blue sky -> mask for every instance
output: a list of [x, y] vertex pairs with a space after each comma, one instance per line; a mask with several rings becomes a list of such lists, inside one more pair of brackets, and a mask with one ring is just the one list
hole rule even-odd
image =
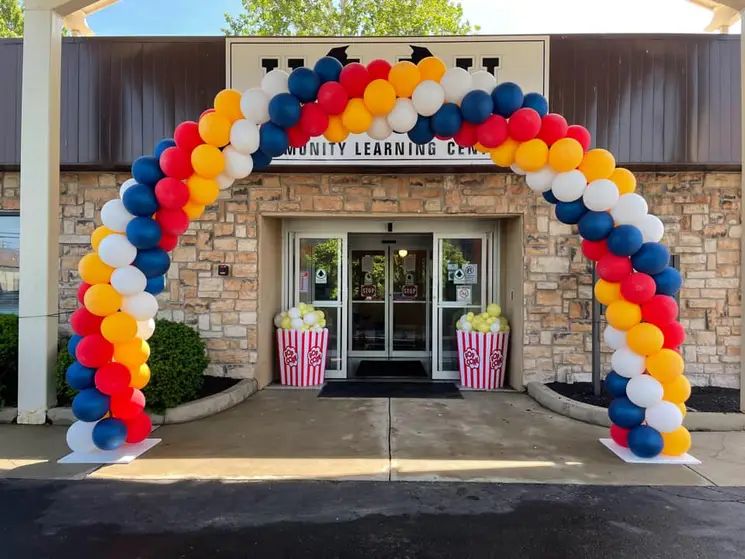
[[[683, 0], [611, 0], [509, 0], [461, 0], [466, 18], [481, 25], [481, 33], [506, 34], [656, 32], [698, 33], [709, 23], [709, 11]], [[89, 26], [99, 35], [221, 35], [225, 12], [238, 13], [241, 9], [241, 0], [119, 0], [117, 4], [90, 16], [88, 20]], [[731, 30], [739, 34], [739, 24]]]

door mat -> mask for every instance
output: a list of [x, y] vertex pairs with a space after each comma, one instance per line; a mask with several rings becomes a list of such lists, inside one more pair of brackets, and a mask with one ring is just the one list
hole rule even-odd
[[420, 378], [428, 378], [427, 373], [421, 362], [417, 360], [407, 361], [386, 361], [364, 360], [360, 362], [354, 377], [370, 378], [371, 377], [390, 377], [399, 378], [403, 377]]
[[419, 398], [442, 399], [463, 399], [458, 387], [453, 383], [445, 382], [432, 383], [428, 382], [385, 382], [363, 381], [330, 381], [325, 383], [320, 392], [318, 397], [335, 398]]

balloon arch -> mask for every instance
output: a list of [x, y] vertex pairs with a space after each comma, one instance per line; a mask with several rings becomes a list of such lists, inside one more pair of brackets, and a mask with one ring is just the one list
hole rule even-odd
[[155, 296], [163, 290], [171, 252], [188, 226], [236, 180], [263, 169], [290, 147], [300, 147], [321, 134], [330, 142], [342, 142], [351, 132], [382, 140], [396, 131], [420, 145], [437, 138], [488, 153], [495, 164], [525, 176], [528, 186], [555, 207], [557, 220], [577, 226], [584, 255], [595, 263], [600, 278], [594, 288], [595, 297], [607, 307], [604, 340], [614, 351], [605, 385], [614, 398], [609, 408], [612, 438], [638, 456], [681, 455], [690, 447], [690, 435], [682, 423], [690, 387], [679, 350], [685, 336], [674, 297], [682, 282], [679, 272], [669, 266], [670, 252], [660, 241], [665, 230], [659, 218], [649, 213], [645, 199], [635, 192], [636, 179], [630, 171], [616, 167], [614, 157], [605, 149], [590, 149], [590, 132], [549, 111], [546, 99], [538, 93], [523, 93], [518, 85], [508, 82], [497, 85], [492, 74], [447, 67], [438, 57], [428, 57], [416, 64], [407, 61], [390, 64], [383, 60], [343, 65], [335, 58], [323, 57], [311, 68], [268, 72], [259, 86], [245, 92], [223, 89], [197, 121], [178, 124], [172, 137], [159, 142], [152, 155], [138, 158], [132, 165], [132, 177], [120, 187], [119, 197], [107, 202], [101, 210], [102, 225], [92, 233], [92, 251], [80, 260], [79, 308], [70, 317], [73, 335], [68, 350], [77, 359], [65, 374], [69, 385], [79, 391], [72, 404], [77, 421], [69, 429], [67, 439], [72, 450], [109, 450], [145, 439], [151, 430], [142, 390], [150, 379], [148, 338], [153, 334], [158, 304]]

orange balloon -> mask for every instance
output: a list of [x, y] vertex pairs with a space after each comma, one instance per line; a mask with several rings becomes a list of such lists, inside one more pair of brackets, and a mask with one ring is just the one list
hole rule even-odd
[[378, 116], [386, 116], [393, 108], [396, 101], [396, 92], [393, 86], [387, 80], [377, 79], [368, 84], [363, 95], [364, 104], [369, 112], [373, 115]]
[[216, 180], [202, 177], [198, 175], [192, 175], [186, 182], [190, 195], [190, 202], [196, 205], [202, 205], [202, 211], [205, 205], [212, 204], [217, 198], [219, 194], [219, 186]]
[[685, 427], [681, 426], [671, 432], [664, 432], [660, 433], [663, 439], [663, 448], [662, 453], [671, 456], [679, 456], [684, 454], [689, 451], [692, 443], [689, 431]]
[[632, 172], [624, 168], [616, 168], [610, 176], [610, 180], [616, 184], [621, 195], [635, 192], [637, 183], [636, 179]]
[[556, 172], [567, 172], [573, 170], [579, 166], [583, 160], [584, 154], [583, 148], [579, 142], [572, 138], [562, 138], [557, 141], [550, 147], [549, 154], [549, 163]]
[[663, 399], [678, 404], [682, 404], [687, 401], [691, 394], [691, 387], [690, 382], [686, 376], [681, 374], [677, 376], [669, 382], [663, 384]]
[[597, 300], [603, 305], [607, 306], [621, 298], [620, 282], [609, 282], [601, 278], [596, 283], [594, 287], [594, 293]]
[[226, 117], [231, 123], [244, 118], [240, 108], [241, 94], [240, 92], [234, 89], [224, 89], [217, 94], [214, 100], [214, 107], [216, 112]]
[[388, 79], [394, 88], [398, 97], [411, 97], [414, 90], [421, 80], [421, 73], [418, 66], [409, 61], [402, 61], [393, 65], [389, 73]]
[[139, 366], [145, 363], [149, 357], [150, 353], [150, 349], [147, 342], [139, 338], [135, 338], [127, 342], [114, 344], [114, 360], [125, 365], [131, 369]]
[[611, 326], [619, 330], [628, 330], [640, 322], [642, 317], [640, 306], [625, 300], [620, 299], [611, 303], [606, 310], [606, 320]]
[[610, 152], [604, 149], [596, 148], [586, 152], [582, 161], [579, 166], [579, 170], [585, 175], [588, 183], [598, 179], [609, 178], [615, 169], [615, 158]]
[[205, 209], [205, 205], [201, 205], [194, 202], [190, 201], [182, 207], [182, 209], [192, 221], [198, 219], [203, 213]]
[[228, 144], [230, 140], [231, 121], [226, 116], [216, 111], [205, 114], [200, 118], [198, 126], [199, 133], [202, 139], [208, 144], [217, 147], [222, 147]]
[[121, 306], [122, 302], [122, 297], [109, 283], [99, 283], [92, 286], [86, 290], [84, 297], [84, 305], [88, 311], [97, 316], [102, 316], [106, 317], [117, 312]]
[[510, 137], [499, 146], [490, 150], [489, 151], [492, 160], [497, 166], [507, 168], [513, 164], [515, 160], [515, 154], [520, 143]]
[[142, 389], [149, 383], [151, 376], [151, 370], [147, 364], [141, 364], [143, 365], [129, 367], [131, 376], [130, 387], [138, 389]]
[[224, 170], [224, 157], [221, 151], [215, 146], [208, 144], [201, 144], [192, 151], [191, 158], [192, 166], [196, 174], [206, 178], [215, 178]]
[[676, 377], [682, 375], [684, 368], [684, 362], [682, 356], [677, 352], [671, 349], [663, 348], [658, 352], [647, 357], [646, 362], [647, 371], [663, 385], [670, 382], [674, 381]]
[[330, 143], [338, 143], [343, 141], [349, 136], [349, 131], [342, 122], [342, 119], [340, 115], [329, 115], [329, 123], [327, 128], [323, 135]]
[[114, 269], [103, 262], [100, 258], [97, 253], [90, 253], [81, 258], [78, 264], [78, 272], [84, 282], [90, 284], [106, 284], [109, 282]]
[[105, 317], [101, 324], [101, 332], [104, 338], [113, 343], [119, 343], [128, 341], [134, 338], [137, 333], [137, 321], [129, 314], [122, 312], [117, 312]]
[[627, 333], [627, 344], [631, 350], [640, 355], [647, 356], [656, 353], [662, 349], [664, 342], [664, 335], [658, 326], [650, 323], [641, 322], [630, 329]]
[[515, 162], [519, 167], [528, 172], [538, 171], [545, 166], [548, 160], [549, 150], [547, 145], [543, 140], [535, 138], [522, 143], [517, 148], [515, 154]]
[[102, 239], [115, 232], [103, 225], [101, 225], [95, 229], [91, 235], [91, 244], [94, 250], [98, 250], [98, 247]]
[[431, 56], [423, 59], [418, 62], [417, 66], [420, 72], [421, 81], [430, 80], [437, 82], [439, 82], [446, 71], [446, 65], [439, 57]]

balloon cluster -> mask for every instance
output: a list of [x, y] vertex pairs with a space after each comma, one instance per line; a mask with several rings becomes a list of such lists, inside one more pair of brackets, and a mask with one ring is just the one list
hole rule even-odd
[[292, 307], [286, 311], [277, 314], [274, 318], [274, 324], [276, 328], [287, 330], [307, 331], [320, 332], [326, 327], [325, 315], [323, 311], [315, 309], [312, 305], [304, 303], [300, 303], [297, 307]]
[[510, 328], [506, 317], [501, 315], [501, 308], [497, 303], [492, 303], [487, 306], [486, 311], [479, 314], [471, 312], [462, 315], [456, 323], [456, 329], [468, 332], [473, 331], [483, 333], [501, 333], [509, 332]]

